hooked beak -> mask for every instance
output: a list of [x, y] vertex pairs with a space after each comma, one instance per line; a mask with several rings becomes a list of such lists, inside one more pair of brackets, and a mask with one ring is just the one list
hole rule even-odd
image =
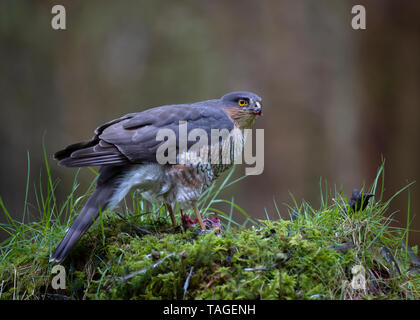
[[262, 113], [262, 108], [261, 104], [257, 101], [257, 103], [256, 101], [252, 111], [255, 115], [261, 115]]

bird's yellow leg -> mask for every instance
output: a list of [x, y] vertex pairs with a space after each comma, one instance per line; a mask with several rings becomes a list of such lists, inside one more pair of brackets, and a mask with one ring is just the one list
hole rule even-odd
[[206, 230], [206, 227], [205, 227], [201, 216], [196, 203], [194, 203], [193, 206], [194, 211], [196, 215], [200, 226], [202, 230]]
[[172, 207], [170, 205], [166, 204], [167, 210], [169, 211], [171, 220], [172, 222], [172, 224], [174, 228], [177, 227], [177, 226], [175, 218]]

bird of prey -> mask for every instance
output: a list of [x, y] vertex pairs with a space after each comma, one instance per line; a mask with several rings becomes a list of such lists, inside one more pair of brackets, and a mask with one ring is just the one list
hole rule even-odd
[[[98, 216], [101, 209], [114, 209], [133, 187], [138, 188], [145, 199], [165, 203], [174, 227], [176, 222], [173, 212], [177, 202], [181, 209], [193, 208], [201, 228], [206, 230], [196, 204], [202, 194], [221, 173], [231, 167], [232, 163], [225, 163], [179, 162], [180, 157], [186, 154], [180, 146], [180, 122], [186, 122], [188, 133], [195, 129], [202, 129], [210, 136], [213, 129], [221, 130], [226, 129], [237, 134], [229, 148], [242, 148], [244, 143], [243, 129], [251, 128], [255, 120], [262, 112], [261, 98], [257, 94], [246, 92], [230, 92], [220, 98], [188, 104], [168, 105], [152, 108], [141, 112], [128, 114], [96, 128], [94, 137], [90, 141], [73, 144], [58, 152], [53, 156], [62, 165], [68, 167], [101, 166], [95, 190], [82, 209], [50, 257], [50, 262], [62, 262]], [[176, 162], [163, 164], [157, 161], [159, 147], [165, 142], [156, 138], [161, 129], [171, 129], [176, 136]], [[218, 137], [216, 143], [209, 139], [208, 144], [223, 144]], [[189, 149], [195, 141], [184, 141]], [[209, 153], [216, 149], [208, 148]]]
[[359, 192], [359, 190], [358, 189], [354, 189], [350, 200], [349, 203], [350, 208], [355, 212], [359, 211], [359, 210], [363, 211], [366, 207], [368, 204], [370, 198], [374, 196], [374, 194], [369, 193], [365, 193]]

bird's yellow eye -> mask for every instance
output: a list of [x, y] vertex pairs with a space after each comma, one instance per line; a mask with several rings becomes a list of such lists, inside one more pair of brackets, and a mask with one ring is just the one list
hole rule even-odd
[[244, 99], [239, 99], [238, 102], [239, 106], [243, 107], [244, 106], [248, 104], [248, 102]]

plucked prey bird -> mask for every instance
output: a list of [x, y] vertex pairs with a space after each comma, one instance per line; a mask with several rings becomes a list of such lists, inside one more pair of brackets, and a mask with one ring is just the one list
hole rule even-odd
[[[221, 98], [189, 104], [169, 105], [152, 108], [142, 112], [132, 113], [111, 121], [97, 128], [94, 136], [90, 141], [73, 144], [53, 155], [60, 165], [68, 167], [101, 166], [95, 190], [51, 256], [49, 262], [59, 262], [63, 261], [81, 237], [89, 228], [102, 210], [115, 208], [133, 187], [138, 188], [145, 199], [165, 203], [174, 227], [176, 225], [174, 210], [177, 202], [182, 210], [193, 208], [201, 228], [205, 228], [196, 203], [202, 194], [221, 173], [231, 167], [232, 163], [212, 163], [210, 155], [208, 162], [197, 162], [179, 161], [180, 157], [188, 159], [191, 145], [196, 141], [184, 141], [187, 145], [187, 151], [180, 147], [180, 122], [186, 121], [188, 134], [194, 129], [202, 129], [207, 133], [209, 154], [213, 152], [211, 135], [212, 129], [222, 130], [226, 129], [236, 133], [231, 136], [230, 155], [234, 149], [241, 151], [244, 143], [243, 131], [233, 129], [249, 129], [262, 111], [261, 98], [252, 92], [231, 92]], [[176, 134], [176, 162], [163, 164], [158, 160], [159, 146], [166, 142], [156, 138], [161, 129], [170, 129]], [[215, 144], [222, 149], [227, 145], [219, 137]]]

